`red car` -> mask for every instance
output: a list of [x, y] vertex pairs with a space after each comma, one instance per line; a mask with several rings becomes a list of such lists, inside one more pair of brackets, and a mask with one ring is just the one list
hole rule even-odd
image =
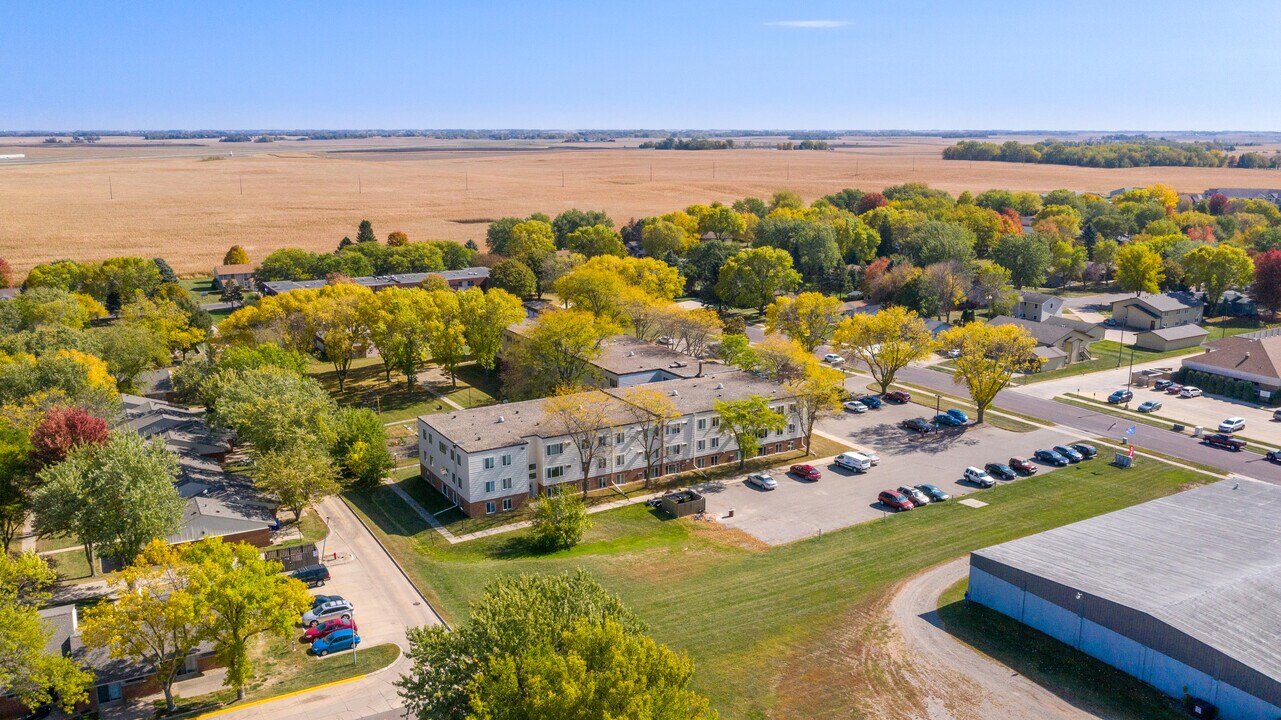
[[884, 395], [884, 399], [899, 403], [905, 403], [910, 402], [911, 398], [909, 393], [902, 391], [892, 391]]
[[1016, 458], [1010, 458], [1008, 465], [1017, 472], [1024, 475], [1031, 475], [1037, 473], [1038, 466], [1034, 464], [1028, 459]]
[[878, 501], [882, 504], [896, 511], [912, 510], [915, 506], [911, 500], [901, 493], [891, 490], [879, 492]]
[[351, 619], [334, 618], [321, 622], [313, 627], [309, 627], [305, 630], [304, 637], [304, 641], [310, 642], [327, 636], [331, 633], [343, 629], [350, 629], [356, 632], [357, 628], [355, 621]]
[[790, 472], [804, 479], [812, 481], [818, 481], [821, 477], [821, 473], [818, 469], [811, 465], [805, 464], [798, 464], [790, 467]]
[[1173, 395], [1178, 395], [1184, 387], [1180, 384], [1174, 383], [1166, 386], [1166, 393]]

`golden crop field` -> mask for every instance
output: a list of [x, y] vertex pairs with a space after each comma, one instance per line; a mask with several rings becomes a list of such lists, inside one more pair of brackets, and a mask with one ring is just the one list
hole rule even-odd
[[0, 253], [20, 275], [39, 262], [64, 257], [86, 260], [125, 254], [165, 257], [179, 273], [207, 273], [231, 244], [242, 244], [256, 261], [280, 246], [329, 251], [367, 217], [380, 237], [399, 229], [414, 239], [484, 240], [485, 224], [493, 218], [578, 207], [605, 210], [619, 223], [701, 202], [722, 201], [789, 188], [809, 199], [850, 186], [869, 190], [916, 180], [956, 193], [997, 187], [1043, 191], [1061, 187], [1082, 191], [1100, 191], [1161, 181], [1189, 193], [1213, 187], [1278, 186], [1281, 180], [1271, 171], [1165, 167], [1115, 170], [941, 160], [941, 150], [953, 141], [934, 138], [850, 138], [830, 152], [741, 149], [722, 151], [656, 151], [635, 149], [636, 140], [570, 145], [532, 141], [451, 143], [413, 138], [348, 141], [288, 141], [266, 144], [201, 141], [165, 143], [107, 137], [98, 145], [49, 146], [32, 139], [0, 139], [0, 154], [23, 153], [26, 159], [0, 161]]

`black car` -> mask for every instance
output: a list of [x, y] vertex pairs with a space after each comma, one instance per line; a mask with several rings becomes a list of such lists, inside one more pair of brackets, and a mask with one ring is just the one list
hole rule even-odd
[[1079, 453], [1085, 459], [1094, 459], [1097, 455], [1097, 450], [1093, 446], [1081, 443], [1073, 444], [1070, 447]]
[[1069, 464], [1068, 459], [1053, 450], [1038, 449], [1034, 454], [1034, 458], [1038, 461], [1057, 467], [1062, 467]]
[[344, 601], [343, 597], [336, 595], [328, 596], [330, 595], [315, 595], [313, 599], [312, 609], [315, 609], [328, 602], [340, 601]]
[[901, 421], [900, 426], [905, 429], [911, 430], [923, 435], [928, 433], [934, 428], [929, 422], [922, 418], [913, 418]]
[[1064, 446], [1054, 446], [1052, 450], [1067, 459], [1070, 463], [1076, 463], [1080, 462], [1085, 458], [1082, 454], [1070, 447]]
[[1129, 402], [1133, 397], [1133, 392], [1127, 389], [1122, 389], [1113, 392], [1108, 396], [1107, 401], [1110, 404], [1119, 404]]
[[994, 477], [1001, 480], [1015, 480], [1016, 474], [1010, 466], [999, 463], [989, 463], [985, 465], [985, 470]]
[[1153, 385], [1153, 389], [1160, 391], [1165, 391], [1170, 385], [1174, 384], [1172, 380], [1164, 379], [1162, 380], [1157, 380]]
[[299, 580], [305, 583], [310, 587], [319, 585], [323, 586], [330, 578], [330, 574], [328, 568], [322, 564], [316, 564], [300, 568], [289, 573], [292, 578]]

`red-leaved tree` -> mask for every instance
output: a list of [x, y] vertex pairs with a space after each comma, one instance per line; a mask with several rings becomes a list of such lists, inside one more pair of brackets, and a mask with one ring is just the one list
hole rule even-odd
[[855, 210], [857, 214], [862, 214], [876, 208], [888, 205], [887, 199], [879, 192], [869, 192], [862, 197], [857, 204]]
[[1281, 308], [1281, 250], [1273, 249], [1254, 255], [1255, 276], [1249, 292], [1256, 304], [1266, 309], [1274, 319]]
[[6, 259], [0, 257], [0, 289], [13, 287], [13, 281], [12, 268]]
[[61, 462], [72, 449], [87, 444], [104, 445], [108, 438], [108, 427], [105, 421], [92, 415], [79, 407], [54, 407], [48, 411], [43, 419], [32, 431], [30, 460], [36, 470]]
[[1209, 214], [1217, 216], [1225, 214], [1229, 200], [1224, 194], [1216, 193], [1209, 198], [1208, 204]]

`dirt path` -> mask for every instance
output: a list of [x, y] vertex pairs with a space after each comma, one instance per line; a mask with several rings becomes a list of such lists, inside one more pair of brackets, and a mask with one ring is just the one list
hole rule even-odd
[[[976, 718], [987, 720], [1024, 720], [1028, 718], [1047, 720], [1077, 720], [1102, 717], [1076, 707], [1007, 667], [975, 652], [942, 629], [937, 613], [938, 599], [942, 592], [965, 576], [968, 570], [968, 558], [961, 558], [930, 570], [906, 582], [889, 604], [888, 612], [903, 641], [903, 651], [913, 657], [913, 663], [921, 678], [920, 687], [930, 696], [926, 703], [927, 713], [918, 717], [930, 720], [958, 720]], [[933, 691], [940, 691], [945, 697], [934, 696]]]

